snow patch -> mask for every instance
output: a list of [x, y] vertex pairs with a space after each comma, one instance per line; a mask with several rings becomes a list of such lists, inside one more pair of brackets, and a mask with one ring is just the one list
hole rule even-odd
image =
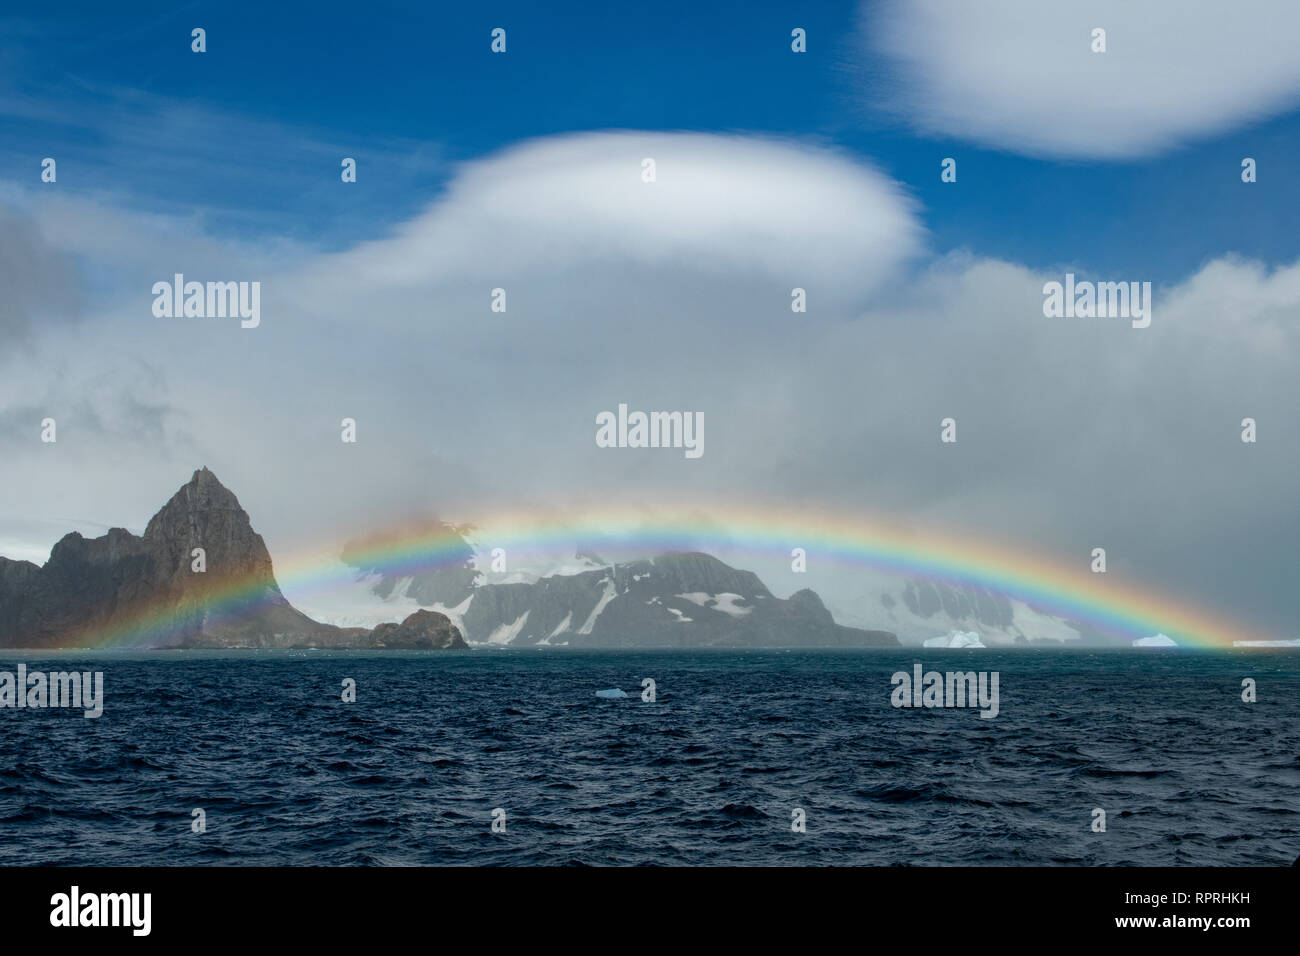
[[568, 630], [571, 625], [572, 612], [570, 611], [551, 633], [546, 639], [547, 643], [551, 639]]
[[574, 576], [596, 570], [600, 570], [608, 567], [608, 565], [599, 563], [585, 556], [576, 556], [573, 558], [564, 560], [553, 565], [542, 573], [539, 577], [553, 577]]
[[512, 624], [503, 624], [497, 627], [489, 636], [486, 643], [493, 645], [506, 645], [515, 639], [521, 631], [531, 611], [526, 611]]
[[604, 609], [618, 594], [612, 577], [604, 578], [605, 587], [604, 592], [587, 619], [577, 633], [581, 635], [586, 635], [591, 633], [597, 618]]
[[753, 611], [753, 607], [739, 607], [734, 602], [747, 600], [740, 595], [727, 592], [717, 594], [714, 609], [735, 617], [742, 617], [749, 614]]
[[675, 595], [705, 608], [710, 608], [738, 618], [747, 615], [752, 612], [753, 608], [736, 606], [735, 601], [748, 600], [738, 594], [725, 592], [716, 595], [712, 595], [701, 592], [689, 592]]

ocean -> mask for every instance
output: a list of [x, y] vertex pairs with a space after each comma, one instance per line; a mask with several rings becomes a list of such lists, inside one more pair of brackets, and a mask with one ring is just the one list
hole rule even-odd
[[[103, 715], [88, 720], [79, 709], [0, 709], [0, 861], [7, 865], [565, 865], [1289, 865], [1300, 853], [1300, 658], [1292, 651], [921, 650], [592, 651], [547, 648], [428, 652], [222, 652], [6, 654], [0, 670], [103, 671]], [[998, 716], [982, 719], [979, 709], [893, 707], [891, 674], [924, 670], [998, 672]], [[1256, 703], [1241, 700], [1245, 677], [1256, 681]], [[596, 690], [626, 689], [627, 699], [598, 699]], [[655, 701], [641, 700], [641, 680], [655, 681]], [[356, 681], [356, 702], [341, 700], [346, 678]]]

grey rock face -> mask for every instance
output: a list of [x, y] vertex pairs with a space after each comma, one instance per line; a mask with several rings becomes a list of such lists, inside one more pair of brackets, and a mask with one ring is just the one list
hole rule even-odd
[[[57, 543], [44, 567], [0, 558], [0, 647], [40, 648], [58, 646], [265, 648], [313, 647], [360, 648], [383, 646], [365, 629], [335, 627], [312, 620], [292, 606], [278, 589], [269, 552], [236, 498], [204, 467], [151, 519], [142, 537], [116, 527], [95, 540], [71, 533]], [[406, 640], [434, 640], [434, 628], [423, 622]], [[206, 571], [193, 570], [193, 551], [203, 548]], [[443, 636], [437, 646], [458, 646]]]
[[973, 584], [954, 585], [918, 579], [907, 583], [903, 596], [905, 604], [916, 615], [927, 618], [941, 612], [954, 620], [969, 620], [988, 627], [1009, 627], [1014, 619], [1010, 600], [1004, 595]]
[[406, 649], [461, 649], [469, 647], [462, 638], [459, 631], [443, 613], [426, 610], [420, 610], [410, 615], [400, 624], [382, 624], [376, 627], [370, 636], [371, 645], [375, 647]]

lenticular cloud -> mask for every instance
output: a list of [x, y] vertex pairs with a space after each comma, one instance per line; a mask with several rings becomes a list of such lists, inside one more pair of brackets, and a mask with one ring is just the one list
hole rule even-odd
[[[903, 261], [921, 250], [922, 229], [902, 188], [875, 169], [825, 148], [755, 136], [617, 131], [566, 135], [527, 142], [463, 167], [428, 210], [391, 239], [367, 244], [349, 253], [347, 265], [396, 282], [472, 274], [497, 276], [595, 265], [601, 261], [679, 267], [714, 272], [760, 271], [792, 282], [850, 282], [859, 291], [880, 285]], [[647, 160], [653, 160], [653, 181], [646, 181]]]
[[[873, 84], [881, 103], [924, 132], [967, 139], [983, 145], [1037, 156], [1124, 159], [1157, 154], [1186, 141], [1240, 127], [1300, 104], [1300, 59], [1292, 49], [1300, 28], [1300, 5], [1290, 0], [1239, 0], [1229, 6], [1215, 0], [982, 0], [978, 3], [956, 3], [951, 0], [886, 0], [863, 4], [863, 42], [891, 63], [887, 84]], [[1093, 52], [1093, 30], [1105, 29], [1106, 52]]]

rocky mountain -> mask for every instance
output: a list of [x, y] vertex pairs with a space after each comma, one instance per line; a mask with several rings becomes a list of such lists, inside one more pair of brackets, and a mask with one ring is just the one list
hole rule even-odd
[[453, 625], [442, 615], [415, 616], [377, 629], [340, 628], [314, 621], [294, 608], [280, 592], [267, 548], [234, 495], [204, 467], [151, 519], [141, 537], [118, 527], [93, 540], [72, 532], [56, 544], [44, 566], [0, 557], [0, 647], [32, 648], [98, 646], [228, 648], [277, 647], [367, 648], [372, 647], [466, 647]]
[[[43, 566], [0, 558], [0, 647], [299, 648], [453, 649], [467, 647], [465, 639], [482, 644], [654, 647], [866, 646], [898, 644], [892, 632], [841, 626], [812, 590], [802, 590], [785, 599], [775, 597], [754, 573], [736, 569], [705, 553], [675, 553], [605, 565], [593, 554], [563, 562], [564, 573], [488, 583], [477, 567], [473, 548], [455, 549], [467, 529], [438, 522], [423, 530], [436, 539], [450, 537], [452, 560], [419, 579], [380, 578], [374, 587], [379, 597], [400, 596], [423, 606], [400, 623], [383, 623], [374, 628], [340, 627], [315, 620], [294, 608], [279, 590], [268, 550], [235, 496], [204, 467], [152, 518], [141, 536], [116, 527], [97, 539], [71, 533], [57, 543]], [[351, 543], [343, 557], [365, 571], [366, 556], [384, 548], [384, 537]]]
[[400, 624], [387, 623], [378, 625], [370, 634], [371, 645], [377, 648], [400, 649], [458, 649], [468, 647], [458, 630], [444, 614], [427, 610], [420, 610], [410, 615]]
[[[1115, 639], [1088, 626], [977, 583], [914, 577], [865, 567], [820, 568], [818, 580], [834, 598], [825, 604], [809, 590], [788, 599], [804, 609], [793, 623], [772, 610], [783, 607], [753, 574], [736, 570], [706, 555], [668, 554], [650, 561], [609, 562], [590, 552], [555, 550], [505, 574], [493, 571], [470, 529], [423, 515], [403, 523], [403, 536], [432, 541], [443, 558], [434, 568], [395, 568], [381, 560], [367, 561], [367, 554], [382, 554], [382, 537], [378, 551], [359, 541], [344, 551], [343, 560], [372, 579], [373, 594], [394, 605], [435, 608], [451, 615], [471, 643], [634, 644], [643, 643], [802, 643], [797, 636], [778, 634], [781, 627], [811, 625], [804, 631], [824, 643], [837, 644], [845, 635], [825, 632], [825, 614], [854, 633], [846, 643], [898, 643], [916, 645], [957, 632], [978, 634], [986, 646], [1092, 644], [1109, 647]], [[615, 596], [583, 632], [590, 616], [611, 585]], [[720, 598], [702, 606], [681, 594]], [[661, 575], [649, 578], [648, 562], [660, 565]], [[744, 617], [743, 609], [764, 607], [758, 617]], [[748, 601], [733, 603], [726, 595], [745, 595]], [[863, 639], [863, 631], [886, 636]]]
[[561, 645], [588, 647], [655, 647], [890, 646], [898, 643], [893, 633], [838, 625], [814, 591], [804, 589], [783, 600], [774, 596], [754, 573], [733, 568], [707, 553], [666, 553], [655, 557], [510, 583], [486, 583], [465, 577], [466, 565], [432, 571], [401, 580], [382, 577], [375, 584], [376, 593], [414, 598], [447, 614], [462, 630], [471, 643], [514, 646]]

